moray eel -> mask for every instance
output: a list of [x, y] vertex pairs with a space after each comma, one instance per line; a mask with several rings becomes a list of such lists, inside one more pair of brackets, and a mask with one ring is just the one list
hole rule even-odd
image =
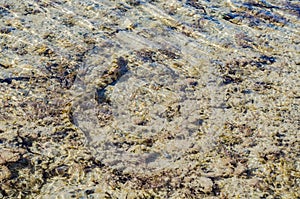
[[[110, 85], [114, 85], [120, 78], [122, 76], [128, 71], [128, 60], [127, 60], [123, 57], [119, 57], [115, 59], [114, 59], [111, 65], [111, 67], [104, 71], [101, 77], [95, 81], [91, 88], [86, 91], [82, 94], [78, 96], [76, 96], [75, 100], [72, 101], [66, 104], [65, 108], [62, 113], [62, 118], [63, 118], [62, 122], [63, 126], [62, 128], [65, 128], [75, 130], [81, 130], [74, 120], [74, 115], [73, 117], [74, 112], [78, 106], [80, 106], [82, 103], [91, 99], [95, 99], [98, 104], [99, 104], [103, 103], [106, 99], [105, 98], [105, 93], [106, 87]], [[89, 136], [86, 132], [83, 132], [89, 142], [90, 139]]]

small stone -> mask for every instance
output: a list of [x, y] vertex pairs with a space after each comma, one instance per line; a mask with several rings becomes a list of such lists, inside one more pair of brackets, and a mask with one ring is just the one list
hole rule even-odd
[[0, 151], [0, 165], [4, 164], [8, 162], [15, 162], [19, 160], [20, 158], [19, 154], [17, 152], [13, 152], [9, 150], [4, 150]]
[[10, 171], [6, 166], [0, 165], [0, 182], [1, 182], [6, 179], [9, 179], [11, 176], [11, 172]]
[[211, 192], [213, 187], [213, 183], [211, 179], [206, 177], [200, 177], [198, 181], [201, 187], [202, 187], [202, 191], [205, 193], [209, 193]]

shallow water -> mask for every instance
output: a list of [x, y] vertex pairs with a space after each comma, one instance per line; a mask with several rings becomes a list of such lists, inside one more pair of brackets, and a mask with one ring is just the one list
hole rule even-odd
[[[299, 124], [299, 32], [299, 1], [174, 1], [52, 1], [0, 1], [1, 47], [0, 68], [1, 98], [1, 132], [15, 132], [9, 134], [3, 133], [0, 150], [12, 150], [11, 154], [17, 154], [20, 147], [23, 151], [14, 161], [4, 160], [0, 171], [8, 171], [0, 179], [5, 181], [0, 193], [4, 196], [15, 196], [22, 187], [11, 188], [9, 183], [15, 180], [14, 168], [21, 168], [19, 176], [24, 173], [24, 183], [29, 185], [25, 192], [46, 197], [56, 192], [58, 196], [63, 193], [68, 199], [74, 191], [76, 197], [104, 197], [108, 193], [113, 198], [131, 197], [136, 198], [138, 194], [171, 198], [216, 196], [239, 197], [297, 197], [295, 191], [284, 191], [292, 188], [291, 183], [296, 183], [295, 178], [298, 174], [294, 172], [299, 166], [296, 160]], [[30, 165], [37, 169], [33, 173], [40, 180], [30, 181], [26, 169]], [[67, 102], [72, 104], [67, 124], [64, 117]], [[20, 144], [19, 138], [23, 133], [29, 145]], [[267, 178], [270, 167], [278, 178]], [[22, 162], [23, 152], [27, 158]], [[67, 184], [62, 190], [61, 183]], [[90, 156], [80, 156], [86, 152]], [[244, 186], [236, 186], [237, 181]], [[90, 195], [85, 190], [93, 190]], [[30, 188], [33, 183], [37, 188]]]
[[[211, 148], [226, 122], [225, 116], [227, 105], [222, 85], [236, 82], [230, 77], [222, 78], [216, 66], [223, 67], [228, 60], [245, 59], [257, 68], [262, 67], [267, 67], [283, 58], [275, 58], [273, 54], [283, 50], [295, 54], [298, 45], [291, 41], [291, 37], [296, 39], [297, 32], [296, 25], [286, 18], [283, 13], [296, 20], [298, 16], [285, 10], [283, 5], [270, 4], [266, 2], [256, 3], [231, 2], [216, 4], [205, 2], [200, 3], [192, 1], [188, 1], [184, 3], [174, 1], [166, 5], [158, 3], [140, 2], [136, 6], [118, 4], [128, 9], [110, 13], [113, 17], [105, 22], [111, 25], [112, 33], [108, 36], [101, 32], [96, 35], [98, 41], [93, 49], [89, 51], [81, 69], [89, 72], [81, 74], [79, 84], [75, 81], [75, 93], [77, 87], [86, 92], [81, 88], [93, 87], [94, 82], [103, 72], [112, 65], [111, 56], [123, 57], [130, 60], [128, 66], [128, 72], [111, 86], [106, 87], [109, 93], [109, 103], [98, 104], [94, 99], [82, 102], [81, 107], [73, 116], [76, 123], [87, 135], [89, 146], [96, 149], [99, 158], [106, 164], [122, 169], [133, 171], [158, 169], [173, 166], [180, 157], [192, 146], [200, 147], [204, 153]], [[197, 134], [204, 127], [208, 134], [202, 141], [208, 145], [198, 146]], [[112, 121], [103, 121], [99, 123], [97, 117], [98, 113], [103, 117], [113, 118]], [[133, 143], [124, 143], [127, 137], [134, 137]], [[168, 134], [172, 134], [172, 140], [161, 139]], [[252, 79], [239, 74], [240, 78]], [[280, 68], [269, 68], [270, 72]], [[289, 32], [288, 37], [281, 37]], [[280, 40], [281, 46], [275, 41]], [[205, 116], [200, 114], [206, 112]], [[104, 3], [103, 6], [110, 6]]]

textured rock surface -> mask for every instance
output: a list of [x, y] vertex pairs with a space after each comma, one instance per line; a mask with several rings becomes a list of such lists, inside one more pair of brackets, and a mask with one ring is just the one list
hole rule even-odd
[[274, 1], [137, 1], [14, 1], [0, 1], [0, 198], [229, 198], [299, 198], [299, 134], [299, 77], [299, 1], [278, 2]]

